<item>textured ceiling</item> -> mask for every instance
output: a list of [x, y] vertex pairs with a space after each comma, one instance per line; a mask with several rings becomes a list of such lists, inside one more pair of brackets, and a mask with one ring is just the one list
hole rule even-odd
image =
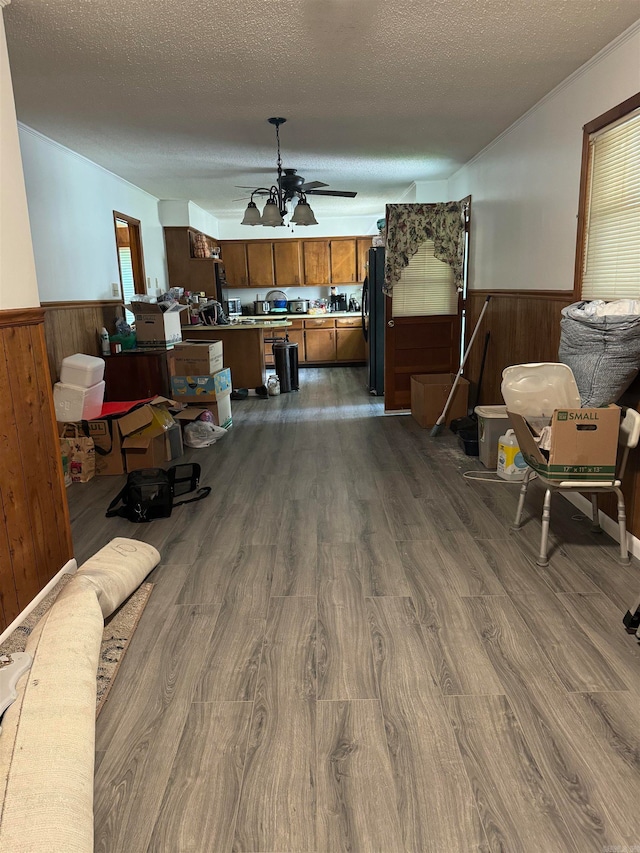
[[239, 218], [245, 206], [235, 185], [271, 185], [275, 171], [275, 135], [267, 117], [281, 115], [289, 120], [280, 130], [284, 166], [295, 167], [307, 180], [325, 181], [331, 188], [358, 191], [356, 200], [312, 198], [316, 214], [382, 214], [386, 201], [396, 201], [412, 182], [447, 178], [555, 86], [640, 17], [640, 0], [392, 0], [185, 0], [176, 3], [165, 0], [14, 0], [3, 10], [19, 120], [163, 199], [190, 199], [216, 216]]

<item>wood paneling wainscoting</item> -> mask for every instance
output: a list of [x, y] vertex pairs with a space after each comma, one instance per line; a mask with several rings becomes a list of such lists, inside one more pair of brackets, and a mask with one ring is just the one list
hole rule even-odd
[[0, 629], [7, 627], [73, 554], [68, 508], [63, 478], [44, 335], [44, 311], [40, 308], [0, 311], [0, 388], [3, 394], [0, 409], [0, 509], [2, 513], [0, 532]]
[[64, 357], [77, 353], [99, 356], [101, 354], [99, 337], [100, 329], [105, 326], [110, 334], [115, 333], [115, 319], [123, 315], [124, 309], [121, 300], [106, 300], [101, 301], [50, 302], [41, 303], [45, 313], [44, 326], [47, 352], [52, 381], [58, 381], [61, 362]]
[[544, 361], [557, 361], [560, 332], [561, 309], [574, 301], [573, 291], [493, 291], [477, 290], [468, 292], [467, 303], [467, 342], [472, 333], [487, 296], [492, 297], [484, 319], [465, 368], [465, 376], [474, 386], [478, 381], [485, 337], [488, 331], [490, 336], [479, 401], [482, 404], [503, 404], [500, 388], [503, 368], [520, 363]]
[[[500, 390], [502, 370], [509, 365], [542, 361], [558, 361], [561, 309], [575, 301], [573, 291], [469, 291], [467, 302], [468, 315], [467, 334], [468, 341], [487, 296], [493, 296], [465, 368], [465, 376], [475, 385], [478, 380], [485, 336], [488, 331], [490, 336], [479, 402], [483, 404], [503, 404]], [[640, 448], [631, 453], [623, 485], [626, 503], [628, 531], [640, 539]], [[599, 500], [600, 508], [615, 520], [617, 516], [614, 496], [600, 495]], [[639, 408], [640, 386], [637, 381], [632, 387], [636, 392], [625, 396], [621, 402]]]

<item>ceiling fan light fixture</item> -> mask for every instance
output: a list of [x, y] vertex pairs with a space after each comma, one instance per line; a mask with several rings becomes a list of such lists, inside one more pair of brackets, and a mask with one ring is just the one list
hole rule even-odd
[[250, 201], [247, 206], [241, 224], [246, 225], [256, 225], [261, 224], [261, 215], [256, 205], [253, 201]]
[[312, 210], [305, 198], [302, 198], [298, 203], [291, 218], [291, 223], [299, 226], [317, 225], [318, 223]]
[[267, 226], [275, 227], [284, 225], [284, 221], [277, 204], [274, 198], [269, 198], [266, 203], [263, 212], [261, 220], [262, 225]]

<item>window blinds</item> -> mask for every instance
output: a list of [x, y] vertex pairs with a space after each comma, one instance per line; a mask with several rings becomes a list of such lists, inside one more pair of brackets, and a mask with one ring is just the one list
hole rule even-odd
[[591, 136], [586, 216], [584, 258], [582, 274], [582, 298], [610, 300], [624, 298], [640, 299], [640, 110]]
[[[135, 296], [135, 288], [132, 263], [131, 249], [128, 247], [118, 247], [123, 295], [124, 303], [129, 305], [131, 301]], [[135, 315], [126, 309], [126, 320], [131, 326], [135, 321]]]
[[403, 270], [400, 280], [394, 285], [392, 293], [392, 317], [447, 315], [458, 314], [458, 296], [454, 283], [452, 268], [446, 263], [434, 257], [434, 241], [426, 241], [420, 245], [416, 254], [410, 259], [407, 267]]

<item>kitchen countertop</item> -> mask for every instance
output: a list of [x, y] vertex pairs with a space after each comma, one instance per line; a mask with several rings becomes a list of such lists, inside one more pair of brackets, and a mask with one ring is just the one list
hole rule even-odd
[[[361, 311], [352, 312], [346, 311], [337, 311], [335, 312], [330, 312], [314, 314], [306, 313], [290, 313], [277, 315], [279, 319], [284, 318], [290, 321], [294, 319], [334, 319], [360, 317]], [[242, 319], [249, 319], [264, 320], [265, 318], [273, 317], [273, 319], [266, 322], [277, 322], [274, 315], [242, 315]]]
[[[250, 323], [237, 322], [226, 325], [218, 325], [214, 326], [205, 324], [191, 324], [182, 326], [183, 330], [205, 329], [226, 330], [268, 329], [286, 327], [291, 326], [291, 322], [286, 318], [279, 318], [278, 320], [264, 321], [263, 320]], [[252, 319], [249, 316], [242, 319]]]

